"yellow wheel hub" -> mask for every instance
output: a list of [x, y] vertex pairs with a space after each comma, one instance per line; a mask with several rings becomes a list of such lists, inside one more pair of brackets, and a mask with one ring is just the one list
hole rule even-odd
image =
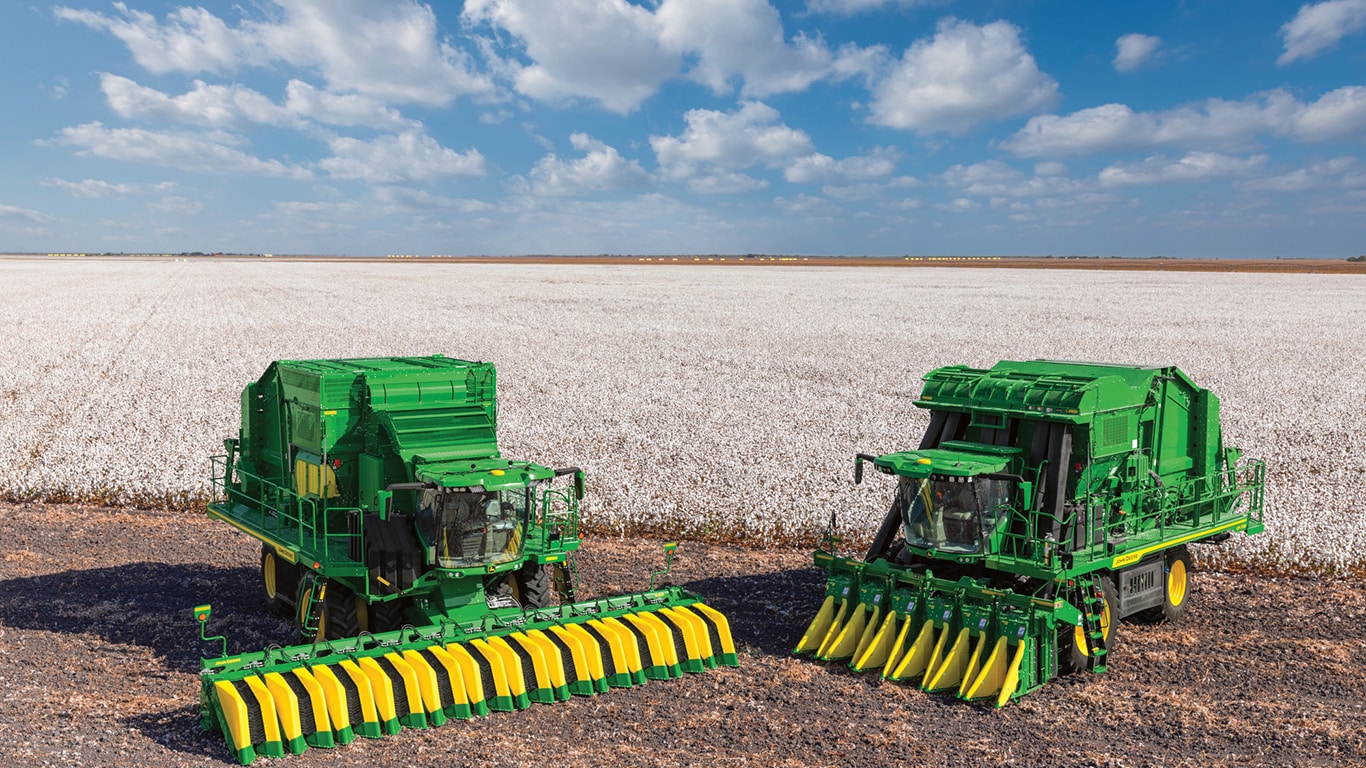
[[1173, 606], [1180, 606], [1184, 601], [1188, 587], [1188, 578], [1184, 561], [1178, 559], [1172, 562], [1167, 579], [1167, 594], [1169, 603]]
[[267, 552], [264, 557], [262, 566], [264, 590], [268, 599], [273, 600], [277, 599], [277, 583], [276, 562], [274, 554]]

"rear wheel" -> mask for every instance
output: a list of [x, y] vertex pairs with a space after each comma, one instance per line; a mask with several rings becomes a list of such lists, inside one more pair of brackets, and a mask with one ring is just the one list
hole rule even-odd
[[[1058, 670], [1062, 674], [1089, 670], [1093, 665], [1088, 648], [1084, 627], [1058, 629], [1059, 647]], [[1101, 647], [1106, 650], [1103, 663], [1108, 663], [1115, 644], [1116, 627], [1118, 623], [1118, 596], [1111, 579], [1100, 576], [1104, 599], [1099, 622], [1102, 634]]]
[[1154, 623], [1179, 621], [1184, 617], [1191, 595], [1192, 581], [1189, 552], [1183, 544], [1168, 551], [1165, 555], [1164, 574], [1164, 598], [1162, 606], [1151, 608], [1140, 612], [1135, 616], [1141, 621]]
[[279, 616], [289, 616], [292, 610], [292, 606], [288, 596], [293, 594], [298, 580], [298, 567], [281, 559], [272, 546], [263, 543], [260, 561], [263, 596], [268, 610]]

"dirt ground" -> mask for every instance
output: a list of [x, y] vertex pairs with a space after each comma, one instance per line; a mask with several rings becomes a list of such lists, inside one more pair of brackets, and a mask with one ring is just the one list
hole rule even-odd
[[[805, 552], [749, 550], [682, 542], [672, 575], [730, 618], [743, 666], [443, 726], [286, 758], [290, 766], [629, 765], [791, 766], [802, 765], [1055, 766], [1366, 765], [1366, 710], [1361, 662], [1366, 656], [1366, 606], [1359, 584], [1197, 573], [1191, 610], [1180, 625], [1122, 625], [1108, 674], [1065, 677], [999, 712], [787, 654], [819, 604], [824, 580]], [[231, 651], [247, 651], [290, 640], [290, 627], [264, 610], [258, 593], [258, 545], [220, 523], [186, 513], [40, 504], [0, 505], [0, 765], [232, 765], [223, 736], [200, 731], [198, 720], [199, 641], [190, 608], [205, 601], [214, 603], [213, 630], [227, 634]], [[600, 538], [586, 542], [582, 573], [588, 594], [638, 590], [663, 557], [659, 542]]]

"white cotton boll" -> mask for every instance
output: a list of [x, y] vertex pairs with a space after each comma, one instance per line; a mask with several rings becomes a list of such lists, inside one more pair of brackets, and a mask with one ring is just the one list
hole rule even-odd
[[1206, 562], [1331, 572], [1362, 566], [1366, 535], [1360, 498], [1366, 497], [1360, 440], [1366, 373], [1344, 362], [1360, 358], [1359, 328], [1366, 326], [1366, 286], [1334, 276], [1016, 270], [482, 265], [353, 263], [0, 262], [9, 291], [0, 313], [0, 435], [0, 489], [12, 497], [88, 497], [126, 503], [201, 498], [208, 490], [208, 460], [238, 428], [240, 390], [274, 359], [441, 353], [498, 364], [502, 454], [555, 466], [578, 465], [590, 474], [583, 519], [599, 531], [645, 530], [749, 543], [812, 546], [824, 533], [832, 509], [849, 552], [871, 537], [885, 511], [892, 487], [878, 475], [852, 485], [852, 455], [914, 448], [928, 419], [912, 405], [925, 371], [947, 364], [990, 365], [1003, 358], [1049, 357], [1178, 366], [1221, 397], [1225, 441], [1268, 463], [1266, 533], [1196, 550]]

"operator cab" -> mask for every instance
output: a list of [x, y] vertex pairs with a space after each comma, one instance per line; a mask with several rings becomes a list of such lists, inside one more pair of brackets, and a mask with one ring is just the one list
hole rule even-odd
[[435, 550], [437, 566], [443, 568], [462, 568], [494, 566], [520, 559], [522, 555], [525, 528], [531, 507], [531, 490], [527, 488], [491, 491], [462, 488], [427, 488], [419, 499], [417, 519], [418, 530], [425, 544]]
[[984, 543], [988, 542], [1002, 520], [1008, 518], [1016, 483], [1012, 479], [981, 476], [953, 476], [933, 474], [924, 478], [903, 477], [898, 488], [904, 513], [904, 535], [908, 545], [917, 548], [955, 554], [984, 554]]
[[942, 553], [963, 561], [996, 553], [1000, 537], [1015, 505], [1028, 496], [1029, 483], [1022, 484], [1015, 465], [1019, 463], [1020, 452], [1018, 448], [965, 441], [946, 441], [938, 447], [876, 456], [859, 455], [855, 478], [857, 483], [861, 477], [861, 462], [869, 458], [880, 473], [898, 476], [896, 504], [901, 513], [902, 530], [907, 546], [926, 554]]

